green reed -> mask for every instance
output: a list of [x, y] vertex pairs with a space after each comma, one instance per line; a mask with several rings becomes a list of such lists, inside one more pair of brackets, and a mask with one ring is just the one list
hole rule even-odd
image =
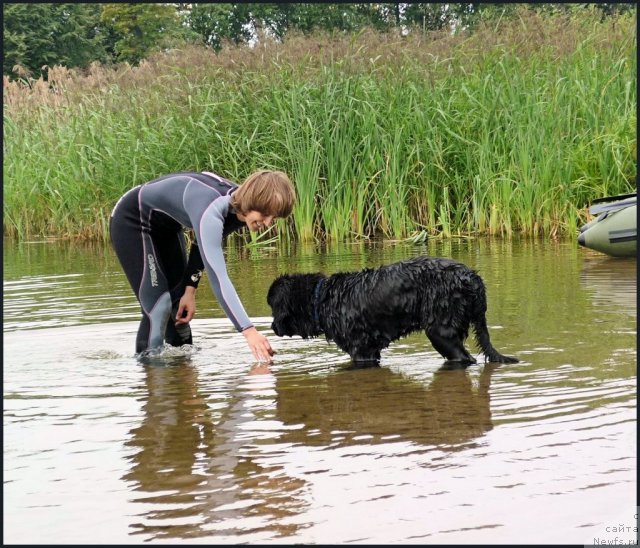
[[523, 13], [517, 18], [466, 37], [411, 35], [405, 38], [365, 33], [353, 38], [293, 38], [282, 44], [267, 44], [254, 49], [232, 48], [217, 57], [196, 48], [159, 55], [137, 68], [94, 70], [93, 75], [59, 77], [55, 94], [40, 81], [30, 88], [12, 83], [4, 93], [4, 235], [22, 238], [44, 236], [106, 238], [110, 209], [125, 190], [165, 173], [183, 170], [212, 170], [240, 182], [255, 169], [267, 167], [286, 171], [295, 183], [299, 200], [291, 219], [276, 223], [279, 240], [349, 240], [379, 236], [392, 239], [477, 234], [573, 235], [586, 217], [585, 207], [595, 198], [631, 191], [636, 176], [636, 69], [635, 18], [630, 15], [600, 20], [588, 15], [572, 19]]

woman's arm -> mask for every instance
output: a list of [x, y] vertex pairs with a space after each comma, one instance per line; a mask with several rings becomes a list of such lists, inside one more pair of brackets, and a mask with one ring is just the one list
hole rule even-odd
[[270, 362], [274, 352], [268, 340], [256, 330], [246, 312], [228, 275], [222, 249], [223, 220], [224, 216], [220, 208], [223, 204], [214, 202], [207, 209], [202, 216], [199, 223], [194, 227], [200, 246], [200, 251], [211, 287], [219, 303], [238, 331], [242, 332], [253, 355], [259, 361]]

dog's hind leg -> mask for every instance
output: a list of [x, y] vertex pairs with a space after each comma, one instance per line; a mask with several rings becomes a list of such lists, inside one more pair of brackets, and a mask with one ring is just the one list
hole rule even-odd
[[426, 331], [426, 334], [433, 346], [447, 361], [465, 364], [470, 364], [477, 363], [475, 359], [465, 348], [462, 340], [459, 336], [446, 334], [437, 328], [432, 328]]

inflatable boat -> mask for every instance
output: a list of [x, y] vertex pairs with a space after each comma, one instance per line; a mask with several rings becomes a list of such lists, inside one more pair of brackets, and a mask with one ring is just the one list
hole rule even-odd
[[590, 214], [597, 217], [581, 227], [577, 242], [582, 246], [616, 257], [636, 256], [637, 228], [636, 206], [637, 194], [627, 194], [594, 200], [589, 210]]

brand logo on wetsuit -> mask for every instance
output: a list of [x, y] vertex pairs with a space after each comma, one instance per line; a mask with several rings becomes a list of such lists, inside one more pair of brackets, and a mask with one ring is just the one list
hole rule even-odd
[[155, 260], [153, 255], [152, 254], [148, 254], [148, 262], [151, 280], [151, 284], [153, 287], [157, 287], [158, 285], [156, 266]]

